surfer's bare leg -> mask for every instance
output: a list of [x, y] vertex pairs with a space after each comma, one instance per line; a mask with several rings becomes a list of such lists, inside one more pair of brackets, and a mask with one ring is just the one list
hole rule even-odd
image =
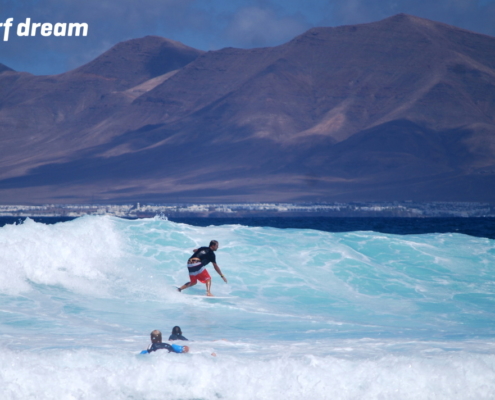
[[179, 291], [181, 291], [188, 288], [193, 286], [196, 285], [196, 282], [194, 283], [189, 282], [185, 284], [179, 288]]
[[209, 279], [205, 282], [206, 286], [206, 295], [209, 296], [213, 296], [213, 295], [210, 290], [211, 290], [211, 279]]

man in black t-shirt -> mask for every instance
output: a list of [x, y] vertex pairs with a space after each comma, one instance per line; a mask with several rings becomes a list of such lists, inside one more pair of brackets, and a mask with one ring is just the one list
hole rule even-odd
[[189, 287], [196, 285], [198, 280], [201, 282], [206, 284], [206, 292], [207, 296], [213, 296], [210, 291], [211, 287], [211, 278], [205, 266], [211, 262], [217, 272], [223, 280], [227, 283], [227, 279], [225, 278], [216, 262], [215, 251], [218, 249], [219, 245], [216, 240], [211, 240], [209, 247], [203, 247], [193, 250], [194, 254], [188, 259], [187, 266], [189, 272], [190, 280], [191, 281], [178, 288], [179, 292]]

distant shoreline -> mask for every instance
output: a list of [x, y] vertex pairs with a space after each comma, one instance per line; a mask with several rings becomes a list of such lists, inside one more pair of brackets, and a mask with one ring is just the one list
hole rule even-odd
[[303, 204], [281, 203], [247, 203], [213, 204], [124, 204], [120, 205], [70, 204], [65, 205], [51, 204], [35, 206], [31, 205], [0, 205], [0, 217], [62, 217], [75, 218], [87, 215], [107, 215], [125, 218], [149, 218], [157, 216], [188, 218], [224, 218], [277, 217], [392, 217], [412, 218], [451, 217], [495, 217], [495, 205], [486, 203], [466, 202], [434, 202], [424, 203], [408, 201], [404, 202], [360, 202], [338, 203], [307, 203]]

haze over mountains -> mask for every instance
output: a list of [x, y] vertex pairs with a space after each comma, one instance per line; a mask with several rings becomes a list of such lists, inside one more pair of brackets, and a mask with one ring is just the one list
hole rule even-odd
[[314, 28], [279, 47], [248, 49], [228, 48], [207, 53], [161, 37], [147, 37], [120, 43], [91, 62], [67, 73], [53, 76], [35, 76], [0, 65], [0, 198], [2, 203], [177, 202], [201, 202], [403, 200], [428, 201], [495, 201], [495, 38], [402, 14], [374, 23], [333, 28]]

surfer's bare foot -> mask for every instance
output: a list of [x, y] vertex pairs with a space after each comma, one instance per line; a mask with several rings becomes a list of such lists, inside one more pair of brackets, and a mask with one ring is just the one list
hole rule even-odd
[[213, 297], [215, 296], [210, 292], [207, 292], [206, 296]]

